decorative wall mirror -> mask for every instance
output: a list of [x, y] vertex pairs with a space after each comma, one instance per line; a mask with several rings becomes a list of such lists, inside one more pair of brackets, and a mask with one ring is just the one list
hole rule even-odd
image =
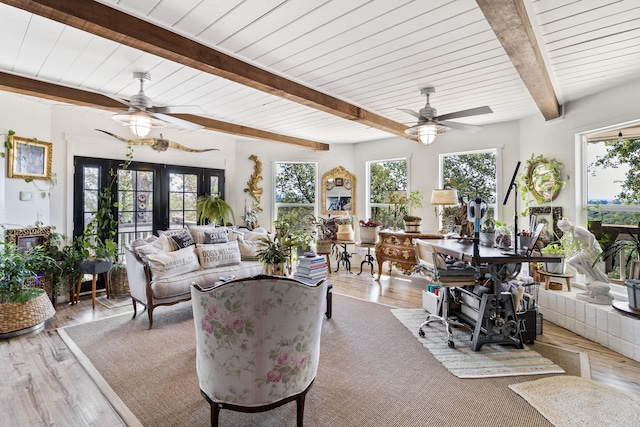
[[526, 186], [537, 201], [541, 203], [545, 202], [549, 202], [553, 200], [557, 197], [560, 190], [563, 185], [561, 173], [563, 164], [555, 159], [548, 159], [540, 155], [531, 159], [527, 162], [528, 168], [526, 172], [525, 181]]
[[355, 197], [356, 179], [354, 175], [341, 166], [339, 166], [323, 174], [322, 179], [322, 214], [336, 216], [355, 212]]

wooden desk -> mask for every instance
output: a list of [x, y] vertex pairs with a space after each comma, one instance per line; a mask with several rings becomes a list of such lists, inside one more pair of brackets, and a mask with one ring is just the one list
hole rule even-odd
[[378, 275], [376, 280], [380, 280], [382, 270], [382, 266], [385, 261], [389, 261], [389, 273], [393, 265], [397, 267], [405, 274], [411, 274], [416, 264], [416, 260], [413, 245], [413, 239], [442, 239], [443, 235], [436, 233], [407, 233], [401, 230], [396, 231], [388, 230], [381, 230], [376, 245], [375, 252], [375, 256], [378, 266]]
[[486, 266], [493, 280], [493, 290], [491, 294], [485, 293], [480, 297], [464, 290], [467, 298], [473, 298], [478, 303], [478, 307], [473, 306], [472, 310], [478, 310], [475, 318], [462, 312], [455, 312], [458, 317], [473, 327], [472, 344], [472, 349], [478, 352], [484, 343], [512, 344], [519, 348], [523, 348], [522, 339], [520, 331], [520, 323], [511, 292], [502, 292], [502, 284], [513, 278], [519, 273], [522, 262], [559, 262], [560, 257], [552, 256], [528, 256], [524, 254], [509, 254], [500, 249], [478, 245], [475, 253], [473, 241], [443, 240], [439, 240], [431, 242], [439, 252], [470, 263], [476, 266]]

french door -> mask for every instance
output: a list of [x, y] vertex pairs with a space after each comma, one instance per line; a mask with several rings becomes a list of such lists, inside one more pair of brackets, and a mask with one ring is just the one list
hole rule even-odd
[[[113, 213], [118, 220], [118, 241], [119, 253], [123, 255], [125, 245], [137, 238], [145, 238], [159, 230], [178, 228], [197, 223], [196, 203], [199, 196], [206, 194], [218, 193], [224, 200], [224, 170], [135, 162], [124, 168], [121, 161], [117, 160], [76, 157], [74, 161], [74, 236], [81, 235], [94, 214], [100, 207], [99, 194], [104, 187], [111, 187], [112, 194], [117, 194], [117, 206], [112, 207]], [[102, 234], [108, 230], [97, 230]]]

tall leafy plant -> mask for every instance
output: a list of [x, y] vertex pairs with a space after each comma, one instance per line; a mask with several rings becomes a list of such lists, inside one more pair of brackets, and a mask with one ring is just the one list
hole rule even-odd
[[234, 217], [233, 210], [229, 204], [217, 194], [209, 195], [200, 196], [197, 200], [197, 212], [200, 223], [208, 223], [216, 225], [225, 225], [227, 221], [232, 222]]
[[23, 302], [40, 295], [41, 291], [35, 289], [29, 288], [27, 282], [29, 278], [37, 279], [39, 274], [51, 272], [58, 268], [56, 261], [51, 257], [47, 255], [42, 246], [37, 246], [28, 250], [24, 250], [13, 243], [4, 241], [0, 241], [0, 304], [8, 303]]

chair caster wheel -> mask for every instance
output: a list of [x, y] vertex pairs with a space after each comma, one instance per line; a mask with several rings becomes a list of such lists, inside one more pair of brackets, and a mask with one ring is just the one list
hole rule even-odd
[[422, 339], [423, 338], [425, 337], [425, 333], [423, 329], [421, 327], [419, 330], [419, 335]]
[[449, 340], [447, 343], [449, 348], [455, 348], [455, 344], [453, 340]]

